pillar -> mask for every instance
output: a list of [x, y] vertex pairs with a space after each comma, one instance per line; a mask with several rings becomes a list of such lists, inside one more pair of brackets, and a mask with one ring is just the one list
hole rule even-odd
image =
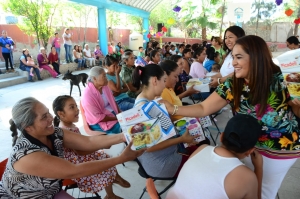
[[103, 7], [101, 8], [98, 7], [98, 32], [99, 44], [102, 51], [104, 55], [108, 54], [108, 42], [107, 35], [106, 18], [106, 8]]
[[149, 17], [145, 18], [143, 18], [143, 30], [145, 30], [147, 31], [143, 33], [143, 39], [146, 41], [143, 46], [144, 46], [144, 50], [146, 48], [146, 44], [149, 39], [148, 40], [147, 36], [149, 32]]

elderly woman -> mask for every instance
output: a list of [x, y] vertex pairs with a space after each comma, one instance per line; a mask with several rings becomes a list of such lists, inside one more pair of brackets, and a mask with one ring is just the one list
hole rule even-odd
[[[85, 152], [95, 151], [125, 141], [122, 134], [110, 136], [85, 136], [78, 134], [53, 126], [53, 118], [46, 106], [34, 98], [28, 97], [17, 102], [12, 109], [12, 119], [10, 120], [12, 135], [14, 138], [13, 148], [0, 184], [0, 198], [17, 198], [21, 199], [30, 198], [58, 198], [65, 199], [72, 198], [67, 194], [61, 191], [62, 187], [61, 179], [70, 179], [93, 175], [101, 172], [123, 162], [134, 159], [143, 152], [131, 151], [130, 144], [119, 157], [76, 164], [76, 165], [64, 159], [63, 147]], [[21, 132], [19, 138], [17, 129]]]
[[94, 66], [90, 71], [89, 76], [89, 81], [86, 88], [83, 93], [81, 101], [83, 108], [85, 112], [86, 120], [92, 130], [104, 132], [107, 134], [117, 134], [121, 132], [121, 128], [117, 120], [116, 115], [121, 112], [118, 106], [115, 101], [114, 97], [111, 91], [108, 86], [108, 81], [104, 69], [98, 66]]
[[122, 59], [123, 63], [120, 74], [120, 76], [123, 82], [127, 85], [128, 89], [127, 93], [129, 97], [134, 98], [136, 98], [138, 91], [132, 84], [132, 77], [135, 66], [135, 58], [133, 52], [129, 51], [127, 51], [122, 55]]
[[[40, 68], [42, 68], [46, 70], [50, 73], [53, 78], [55, 78], [59, 77], [58, 73], [53, 69], [53, 65], [52, 68], [49, 64], [49, 60], [47, 58], [46, 51], [44, 47], [41, 47], [40, 50], [40, 52], [37, 57], [37, 60]], [[56, 47], [51, 47], [54, 48]]]
[[[58, 73], [59, 77], [61, 74], [59, 70], [59, 59], [58, 54], [55, 47], [53, 47], [55, 46], [51, 47], [51, 51], [48, 56], [49, 63], [53, 66], [54, 70]], [[46, 51], [45, 54], [43, 55], [46, 55]]]
[[[300, 116], [300, 101], [296, 99], [292, 100], [285, 84], [283, 84], [283, 75], [278, 66], [273, 63], [271, 54], [265, 41], [259, 37], [250, 35], [238, 39], [232, 47], [232, 64], [234, 68], [234, 73], [233, 78], [228, 78], [223, 84], [219, 85], [215, 92], [210, 95], [206, 100], [201, 103], [185, 107], [173, 105], [166, 101], [164, 102], [169, 112], [178, 115], [189, 117], [203, 117], [212, 114], [228, 104], [231, 105], [236, 114], [244, 114], [249, 115], [257, 120], [261, 126], [263, 131], [256, 144], [256, 148], [263, 157], [262, 199], [266, 199], [275, 198], [282, 181], [289, 169], [296, 161], [300, 156], [300, 143], [299, 139], [300, 131], [296, 120], [295, 115]], [[243, 160], [248, 167], [253, 168], [250, 158]], [[233, 138], [237, 140], [242, 138]]]
[[87, 44], [85, 44], [83, 51], [83, 53], [84, 59], [88, 60], [90, 63], [90, 67], [96, 66], [95, 65], [95, 61], [94, 54], [92, 54], [90, 48], [89, 50], [89, 45]]
[[20, 69], [24, 71], [27, 71], [28, 73], [28, 80], [29, 82], [33, 82], [35, 81], [31, 78], [34, 77], [30, 75], [30, 71], [32, 67], [33, 69], [33, 70], [36, 74], [38, 78], [39, 82], [40, 81], [43, 79], [40, 77], [40, 73], [38, 65], [37, 65], [33, 63], [28, 62], [27, 57], [30, 56], [29, 53], [28, 49], [23, 49], [22, 52], [22, 54], [20, 58]]

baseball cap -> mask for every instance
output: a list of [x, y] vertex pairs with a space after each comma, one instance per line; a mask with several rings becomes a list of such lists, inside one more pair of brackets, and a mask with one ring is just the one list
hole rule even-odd
[[260, 124], [258, 122], [253, 116], [242, 114], [237, 114], [237, 115], [231, 118], [228, 122], [225, 128], [223, 137], [226, 141], [226, 145], [229, 145], [225, 147], [227, 147], [233, 150], [238, 153], [242, 153], [254, 147], [258, 139], [262, 132], [262, 128]]

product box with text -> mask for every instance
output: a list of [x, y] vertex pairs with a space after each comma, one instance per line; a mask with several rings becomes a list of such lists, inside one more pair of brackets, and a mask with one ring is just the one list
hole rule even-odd
[[187, 89], [193, 85], [194, 85], [194, 89], [199, 91], [202, 92], [209, 92], [210, 90], [209, 84], [211, 79], [210, 77], [206, 78], [194, 78], [190, 79], [186, 85]]
[[[190, 134], [194, 136], [195, 135], [199, 135], [199, 137], [195, 138], [195, 141], [198, 143], [204, 140], [205, 140], [205, 136], [202, 128], [200, 124], [196, 118], [192, 118], [184, 117], [174, 122], [175, 127], [178, 131], [180, 135], [184, 134], [186, 131], [187, 130], [188, 130]], [[184, 146], [187, 147], [188, 147], [188, 144], [184, 143]]]
[[132, 140], [133, 141], [132, 150], [138, 150], [144, 148], [150, 147], [160, 142], [170, 138], [176, 135], [176, 131], [164, 104], [160, 104], [156, 101], [160, 100], [159, 99], [151, 101], [141, 106], [130, 109], [121, 113], [117, 114], [117, 118], [128, 143]]
[[282, 54], [274, 59], [273, 60], [276, 64], [280, 66], [282, 72], [284, 77], [285, 83], [286, 84], [290, 94], [292, 98], [296, 98], [300, 99], [300, 49], [295, 49], [297, 50], [292, 50]]

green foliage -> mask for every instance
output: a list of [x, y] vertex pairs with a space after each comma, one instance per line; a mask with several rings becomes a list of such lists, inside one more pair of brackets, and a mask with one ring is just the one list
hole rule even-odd
[[251, 7], [253, 11], [252, 12], [253, 14], [257, 14], [256, 17], [251, 17], [252, 22], [253, 21], [257, 19], [257, 17], [259, 21], [260, 20], [264, 18], [268, 18], [272, 16], [276, 10], [276, 4], [273, 2], [266, 2], [263, 0], [255, 0], [255, 2], [253, 2], [252, 7]]
[[175, 19], [176, 17], [175, 13], [172, 9], [173, 6], [174, 8], [174, 5], [171, 5], [170, 2], [165, 0], [166, 1], [163, 1], [151, 11], [149, 21], [150, 19], [150, 25], [155, 29], [157, 28], [157, 24], [160, 23], [164, 23], [164, 25], [168, 28], [171, 26], [167, 24], [168, 19], [172, 18]]
[[27, 34], [30, 35], [35, 35], [38, 43], [42, 45], [46, 48], [50, 37], [53, 35], [54, 30], [52, 26], [52, 22], [55, 11], [58, 5], [58, 1], [53, 3], [49, 3], [43, 0], [36, 1], [28, 0], [6, 0], [2, 5], [3, 9], [7, 11], [12, 13], [17, 16], [23, 16], [23, 23], [18, 23], [19, 28]]

